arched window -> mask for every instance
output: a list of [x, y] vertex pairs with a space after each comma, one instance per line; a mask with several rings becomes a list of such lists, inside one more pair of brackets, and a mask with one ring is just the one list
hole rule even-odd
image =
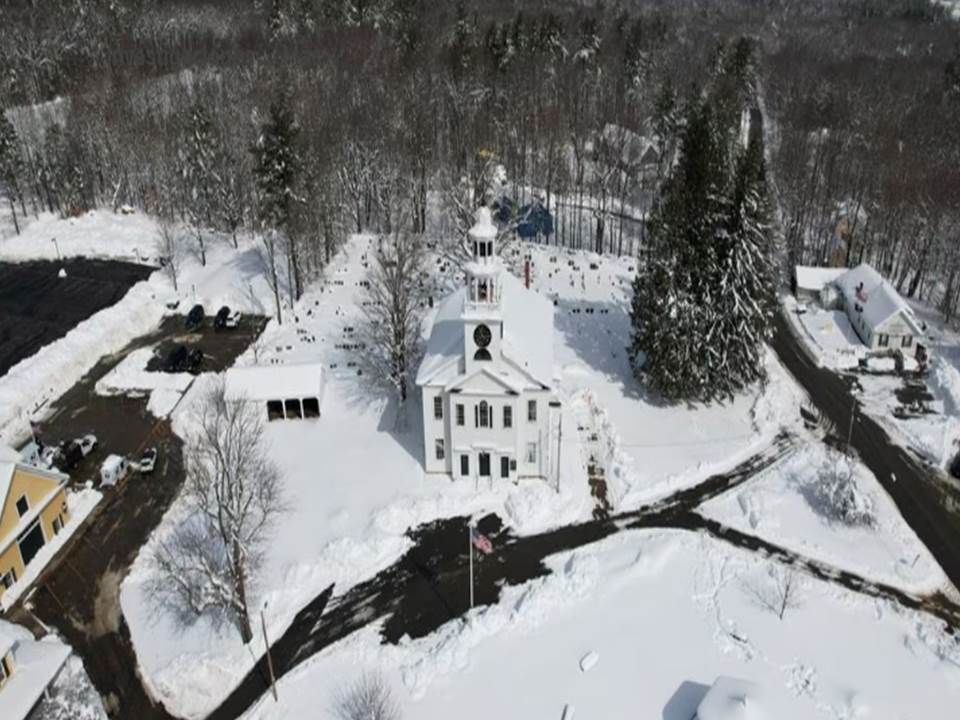
[[474, 361], [491, 361], [492, 357], [489, 351], [485, 348], [481, 348], [476, 350], [474, 357]]
[[478, 427], [489, 427], [490, 424], [489, 407], [486, 401], [480, 401], [478, 412], [479, 417], [478, 422]]

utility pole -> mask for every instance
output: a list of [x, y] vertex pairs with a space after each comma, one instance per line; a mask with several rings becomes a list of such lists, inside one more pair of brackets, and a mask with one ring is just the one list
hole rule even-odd
[[264, 612], [262, 608], [260, 612], [261, 618], [262, 630], [265, 646], [265, 651], [270, 679], [272, 692], [275, 702], [278, 702], [278, 696], [276, 686], [276, 680], [273, 666], [270, 646], [267, 635], [265, 621]]
[[469, 564], [469, 606], [472, 611], [474, 605], [474, 585], [473, 562], [473, 526], [472, 521], [468, 521], [467, 527], [468, 529], [468, 542]]
[[851, 453], [852, 436], [857, 405], [856, 399], [853, 395], [852, 400], [850, 420], [846, 445], [848, 454]]

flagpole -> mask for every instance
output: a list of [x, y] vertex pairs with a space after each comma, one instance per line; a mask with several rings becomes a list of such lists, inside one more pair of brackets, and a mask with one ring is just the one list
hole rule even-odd
[[472, 540], [473, 528], [472, 523], [468, 521], [468, 541], [469, 563], [470, 585], [469, 595], [470, 603], [470, 609], [472, 610], [474, 606], [474, 588], [473, 565], [473, 544]]

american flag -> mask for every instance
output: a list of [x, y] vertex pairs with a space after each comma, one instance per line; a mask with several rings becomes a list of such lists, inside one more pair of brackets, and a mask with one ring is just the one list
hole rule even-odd
[[471, 540], [475, 548], [479, 551], [487, 555], [492, 554], [493, 550], [493, 546], [490, 540], [484, 535], [471, 526], [470, 531]]

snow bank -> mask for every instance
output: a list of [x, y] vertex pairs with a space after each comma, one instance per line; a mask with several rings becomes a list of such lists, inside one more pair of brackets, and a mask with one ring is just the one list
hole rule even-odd
[[107, 210], [92, 210], [78, 217], [62, 219], [56, 214], [46, 212], [27, 224], [20, 234], [0, 240], [0, 261], [57, 260], [59, 251], [60, 257], [81, 257], [104, 258], [157, 265], [157, 225], [153, 219], [141, 213], [114, 213]]
[[75, 327], [60, 339], [41, 348], [37, 353], [14, 366], [0, 380], [0, 440], [10, 445], [29, 434], [28, 418], [40, 407], [58, 397], [82, 378], [103, 356], [119, 351], [133, 339], [152, 330], [160, 323], [165, 311], [162, 301], [158, 299], [156, 287], [149, 280], [135, 284], [118, 303], [97, 313]]

